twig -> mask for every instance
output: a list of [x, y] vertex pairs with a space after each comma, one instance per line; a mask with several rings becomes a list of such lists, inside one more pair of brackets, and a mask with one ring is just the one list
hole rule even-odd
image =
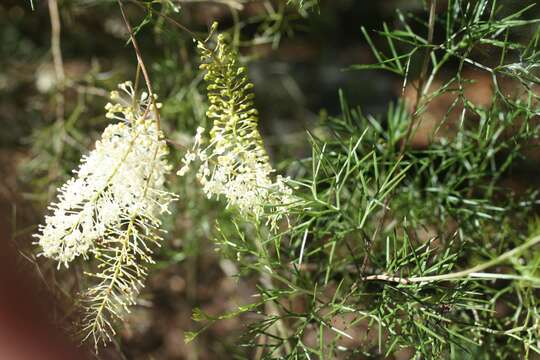
[[[540, 243], [540, 236], [537, 236], [530, 239], [523, 244], [511, 250], [510, 250], [495, 258], [482, 264], [477, 265], [468, 269], [456, 272], [445, 274], [431, 276], [409, 277], [402, 277], [384, 274], [367, 276], [362, 280], [371, 281], [375, 280], [405, 284], [427, 282], [448, 281], [461, 279], [465, 278], [492, 279], [496, 278], [495, 274], [490, 274], [487, 276], [481, 272], [491, 267], [511, 258], [525, 250], [534, 246]], [[528, 280], [535, 281], [540, 283], [540, 279], [529, 278]]]
[[[540, 237], [535, 237], [523, 244], [505, 253], [494, 259], [466, 270], [452, 273], [432, 276], [416, 277], [407, 277], [384, 274], [375, 274], [362, 277], [362, 280], [369, 281], [382, 281], [398, 283], [406, 285], [411, 283], [426, 282], [447, 281], [461, 279], [466, 277], [480, 279], [522, 279], [540, 283], [540, 278], [523, 277], [514, 275], [504, 274], [482, 273], [486, 269], [502, 262], [523, 251], [540, 243]], [[319, 269], [319, 264], [303, 264], [298, 268], [304, 271], [315, 271]], [[345, 268], [348, 273], [358, 273], [358, 269], [351, 264]], [[367, 270], [373, 273], [374, 269], [362, 269], [361, 276], [365, 270]]]
[[222, 5], [228, 6], [237, 10], [243, 10], [244, 8], [244, 2], [239, 0], [176, 0], [173, 2], [184, 3], [214, 3]]
[[61, 24], [57, 0], [49, 0], [48, 3], [51, 25], [51, 49], [53, 60], [57, 88], [56, 95], [56, 113], [57, 121], [64, 121], [64, 106], [65, 102], [64, 93], [65, 77], [61, 47]]
[[[171, 24], [177, 27], [191, 36], [194, 40], [200, 44], [207, 50], [211, 53], [214, 60], [219, 63], [220, 61], [216, 55], [214, 50], [206, 45], [208, 38], [204, 39], [196, 34], [188, 28], [171, 17], [165, 14], [156, 11], [150, 7], [151, 6], [146, 7], [142, 5], [136, 0], [127, 0], [140, 8], [146, 11], [150, 11], [151, 13], [161, 17]], [[212, 32], [209, 34], [212, 35]]]
[[[286, 355], [291, 353], [291, 349], [290, 345], [288, 341], [289, 336], [289, 332], [286, 326], [281, 317], [281, 314], [278, 308], [274, 303], [272, 299], [271, 301], [265, 302], [265, 306], [268, 314], [272, 315], [277, 316], [275, 324], [278, 334], [283, 337], [283, 343], [285, 354]], [[272, 280], [268, 273], [264, 272], [260, 278], [260, 282], [266, 290], [274, 290], [274, 287], [272, 283]]]
[[[268, 314], [277, 316], [276, 322], [274, 324], [277, 330], [277, 334], [282, 336], [284, 349], [286, 355], [291, 353], [291, 348], [288, 340], [289, 336], [289, 332], [281, 316], [280, 310], [278, 308], [274, 303], [275, 299], [265, 302], [265, 307]], [[265, 271], [261, 275], [259, 279], [260, 284], [267, 290], [270, 291], [274, 290], [274, 286], [272, 282], [272, 278], [270, 274]], [[259, 240], [257, 239], [254, 241], [258, 251], [262, 254], [267, 254], [266, 250]]]
[[431, 51], [430, 51], [429, 47], [433, 42], [436, 10], [437, 0], [431, 0], [430, 4], [430, 8], [428, 28], [428, 35], [427, 44], [428, 48], [424, 57], [420, 73], [415, 103], [412, 111], [412, 115], [407, 127], [406, 133], [400, 147], [400, 158], [404, 153], [405, 149], [410, 139], [416, 121], [419, 117], [419, 110], [422, 99], [428, 68]]
[[119, 5], [122, 17], [127, 29], [130, 36], [130, 39], [136, 54], [137, 61], [140, 67], [143, 74], [148, 92], [153, 105], [156, 118], [156, 123], [159, 130], [160, 126], [160, 117], [158, 109], [156, 103], [151, 81], [142, 57], [142, 55], [137, 42], [130, 23], [125, 13], [124, 7], [121, 0], [117, 0], [118, 5]]
[[150, 7], [146, 7], [142, 5], [136, 0], [127, 0], [129, 1], [133, 4], [146, 11], [149, 11], [154, 14], [163, 18], [170, 23], [184, 31], [190, 35], [191, 37], [199, 42], [203, 43], [205, 41], [196, 34], [185, 26], [166, 14], [160, 13], [156, 11]]

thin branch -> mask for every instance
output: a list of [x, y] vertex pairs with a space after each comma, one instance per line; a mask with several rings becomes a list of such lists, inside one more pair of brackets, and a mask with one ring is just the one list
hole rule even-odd
[[[375, 280], [405, 284], [427, 282], [447, 281], [463, 279], [464, 278], [491, 279], [497, 279], [496, 274], [490, 274], [487, 276], [481, 272], [489, 268], [507, 260], [540, 243], [540, 236], [537, 236], [530, 239], [523, 244], [513, 249], [508, 251], [493, 259], [465, 270], [451, 273], [431, 276], [411, 277], [402, 277], [384, 274], [367, 276], [362, 280], [371, 281]], [[540, 278], [527, 278], [527, 280], [540, 283]], [[500, 277], [508, 278], [504, 274]]]
[[[268, 315], [273, 315], [277, 317], [276, 321], [274, 324], [278, 333], [283, 339], [284, 355], [291, 354], [291, 346], [288, 340], [289, 336], [289, 332], [282, 318], [281, 313], [277, 306], [274, 303], [275, 300], [265, 302], [266, 311]], [[261, 274], [260, 281], [261, 284], [266, 290], [271, 291], [275, 289], [272, 283], [272, 280], [268, 273], [265, 272]]]
[[[405, 285], [412, 283], [446, 281], [457, 280], [465, 278], [478, 279], [486, 279], [491, 280], [496, 279], [523, 280], [540, 283], [540, 278], [536, 278], [528, 276], [523, 276], [508, 274], [484, 273], [483, 271], [491, 267], [501, 263], [536, 245], [540, 244], [540, 235], [530, 239], [523, 244], [487, 262], [480, 264], [468, 269], [452, 273], [431, 276], [415, 277], [416, 276], [407, 277], [385, 274], [378, 274], [363, 276], [364, 270], [374, 272], [374, 269], [363, 269], [359, 272], [355, 266], [351, 265], [346, 266], [347, 273], [360, 273], [362, 281], [381, 281], [397, 283]], [[299, 266], [291, 264], [290, 268], [296, 268], [303, 271], [316, 271], [320, 268], [318, 264], [303, 264]]]
[[430, 4], [430, 8], [428, 28], [428, 34], [427, 45], [428, 47], [424, 56], [419, 78], [417, 91], [415, 103], [412, 111], [412, 115], [407, 127], [406, 133], [400, 147], [400, 156], [404, 154], [405, 149], [409, 142], [416, 121], [419, 117], [419, 110], [422, 100], [429, 63], [430, 56], [432, 52], [430, 46], [433, 42], [435, 24], [437, 0], [431, 0]]
[[137, 61], [143, 74], [148, 92], [153, 105], [156, 116], [156, 122], [159, 130], [160, 126], [160, 117], [158, 109], [156, 103], [152, 85], [148, 72], [143, 60], [142, 55], [137, 42], [130, 23], [125, 13], [125, 10], [121, 0], [117, 0], [118, 5], [119, 5], [122, 17], [127, 29], [130, 36], [130, 39], [136, 54]]
[[65, 112], [64, 108], [65, 102], [64, 93], [65, 81], [65, 77], [62, 54], [61, 47], [61, 24], [57, 0], [49, 0], [48, 3], [51, 25], [51, 49], [53, 60], [57, 88], [56, 95], [56, 113], [57, 121], [63, 121]]
[[[281, 312], [274, 302], [277, 300], [273, 299], [265, 302], [265, 308], [268, 315], [273, 315], [277, 317], [276, 321], [274, 324], [276, 331], [277, 335], [281, 335], [283, 341], [284, 351], [284, 355], [291, 354], [291, 346], [288, 340], [289, 336], [289, 331], [281, 316]], [[271, 291], [275, 289], [272, 280], [271, 272], [270, 274], [265, 271], [263, 271], [259, 279], [259, 282], [266, 290]], [[264, 258], [268, 258], [267, 250], [259, 240], [260, 239], [255, 239], [255, 244], [259, 253], [264, 254]]]
[[245, 2], [241, 0], [176, 0], [172, 2], [183, 3], [214, 3], [231, 7], [232, 8], [238, 10], [243, 10], [244, 8], [244, 4]]
[[204, 39], [203, 39], [196, 34], [185, 26], [177, 21], [171, 17], [167, 15], [156, 11], [150, 7], [146, 7], [141, 4], [136, 0], [127, 0], [129, 1], [133, 4], [146, 11], [150, 11], [151, 13], [163, 18], [168, 22], [184, 31], [188, 34], [194, 39], [202, 43], [204, 43]]

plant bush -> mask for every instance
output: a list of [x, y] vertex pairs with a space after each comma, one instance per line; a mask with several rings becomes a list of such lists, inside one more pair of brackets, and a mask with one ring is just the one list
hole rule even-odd
[[[134, 74], [126, 99], [112, 92], [116, 104], [107, 104], [107, 129], [94, 148], [87, 139], [106, 123], [86, 107], [85, 94], [74, 102], [65, 96], [71, 90], [102, 92], [120, 77], [100, 83], [90, 70], [84, 86], [63, 76], [60, 46], [52, 42], [56, 77], [51, 100], [56, 110], [54, 124], [34, 131], [31, 139], [33, 159], [23, 164], [23, 174], [43, 200], [51, 197], [50, 184], [63, 184], [81, 152], [86, 153], [74, 178], [60, 188], [58, 199], [38, 233], [38, 253], [78, 269], [83, 324], [73, 325], [98, 349], [109, 341], [144, 289], [147, 273], [196, 256], [209, 238], [220, 262], [237, 281], [255, 282], [257, 291], [247, 302], [216, 316], [194, 307], [192, 316], [198, 325], [185, 335], [188, 343], [219, 322], [239, 317], [245, 321], [245, 334], [237, 340], [237, 356], [252, 358], [316, 359], [388, 357], [400, 352], [411, 358], [488, 359], [534, 358], [540, 355], [540, 258], [537, 213], [538, 191], [533, 185], [514, 192], [507, 180], [523, 167], [539, 136], [538, 70], [540, 29], [532, 5], [519, 8], [494, 0], [426, 0], [422, 12], [396, 12], [394, 24], [383, 23], [379, 30], [360, 28], [375, 61], [369, 64], [347, 64], [346, 75], [362, 71], [385, 71], [401, 81], [399, 97], [387, 104], [385, 112], [370, 114], [350, 104], [344, 91], [334, 90], [341, 103], [338, 115], [321, 112], [317, 123], [301, 134], [310, 149], [302, 155], [283, 146], [280, 160], [268, 155], [248, 70], [250, 58], [244, 50], [264, 42], [277, 49], [284, 36], [294, 35], [296, 18], [309, 18], [326, 9], [313, 1], [268, 1], [266, 14], [243, 18], [240, 11], [251, 1], [226, 0], [235, 22], [192, 31], [175, 17], [183, 8], [173, 1], [118, 1], [114, 6], [120, 13], [131, 55], [137, 62], [129, 72]], [[488, 83], [489, 94], [480, 101], [469, 91], [479, 79]], [[136, 39], [150, 31], [156, 40], [152, 48], [140, 47]], [[65, 1], [60, 7], [82, 8], [83, 1]], [[58, 3], [49, 1], [53, 26]], [[170, 245], [177, 238], [183, 242], [181, 250]], [[82, 117], [95, 119], [80, 124]]]

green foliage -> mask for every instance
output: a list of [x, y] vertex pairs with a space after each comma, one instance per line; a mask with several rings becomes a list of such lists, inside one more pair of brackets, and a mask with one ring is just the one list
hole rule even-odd
[[[291, 225], [276, 237], [261, 229], [243, 225], [229, 228], [221, 224], [220, 251], [240, 266], [242, 275], [255, 274], [272, 282], [273, 286], [260, 286], [260, 297], [264, 303], [256, 313], [263, 318], [251, 324], [247, 345], [258, 346], [261, 337], [265, 339], [265, 358], [335, 358], [340, 353], [351, 357], [387, 355], [406, 348], [419, 358], [512, 358], [518, 352], [527, 358], [539, 352], [539, 310], [536, 292], [539, 283], [537, 250], [524, 254], [525, 249], [538, 243], [526, 226], [538, 194], [534, 191], [517, 196], [500, 184], [521, 156], [522, 147], [539, 135], [537, 96], [533, 89], [536, 79], [525, 71], [507, 71], [515, 67], [533, 67], [536, 54], [537, 31], [525, 45], [510, 42], [509, 38], [515, 28], [535, 24], [536, 20], [520, 20], [527, 9], [501, 17], [495, 2], [481, 1], [470, 7], [464, 2], [449, 2], [448, 12], [425, 25], [445, 29], [444, 39], [437, 44], [414, 29], [399, 12], [402, 28], [390, 31], [386, 25], [380, 34], [388, 40], [389, 57], [376, 47], [368, 32], [363, 30], [379, 63], [351, 67], [355, 69], [381, 69], [404, 76], [404, 89], [411, 81], [411, 68], [420, 55], [428, 60], [428, 65], [419, 71], [419, 93], [412, 113], [407, 112], [405, 102], [391, 103], [386, 118], [376, 118], [349, 107], [343, 96], [341, 116], [324, 118], [318, 136], [311, 134], [312, 157], [293, 164], [291, 170], [307, 205], [297, 213]], [[447, 93], [456, 98], [442, 119], [438, 119], [427, 148], [410, 148], [408, 144], [431, 103]], [[487, 107], [474, 104], [465, 93], [468, 82], [462, 73], [466, 67], [488, 73], [495, 90]], [[478, 59], [478, 48], [494, 47], [498, 55], [495, 65], [484, 65]], [[457, 62], [457, 73], [435, 88], [434, 81], [450, 62]], [[500, 89], [501, 77], [511, 82], [517, 89], [511, 93]], [[451, 137], [438, 134], [443, 125], [453, 121]], [[303, 304], [298, 311], [292, 304]]]
[[[401, 80], [401, 98], [389, 103], [384, 114], [368, 114], [350, 104], [344, 91], [337, 91], [341, 104], [338, 115], [321, 115], [319, 123], [307, 132], [308, 149], [306, 158], [287, 159], [276, 166], [291, 177], [299, 202], [280, 204], [287, 215], [274, 232], [258, 217], [244, 217], [202, 196], [196, 174], [168, 178], [169, 190], [181, 195], [172, 219], [165, 219], [164, 228], [170, 229], [153, 271], [181, 267], [192, 290], [198, 286], [204, 256], [214, 256], [239, 283], [252, 285], [258, 292], [222, 314], [208, 314], [193, 300], [193, 331], [186, 333], [186, 341], [199, 340], [219, 322], [240, 317], [245, 329], [239, 356], [294, 359], [372, 358], [392, 357], [399, 351], [413, 358], [476, 359], [535, 358], [540, 352], [540, 305], [538, 301], [540, 254], [538, 247], [539, 224], [535, 213], [539, 198], [535, 187], [515, 191], [507, 183], [517, 170], [531, 165], [524, 154], [532, 148], [540, 135], [538, 91], [539, 19], [532, 19], [529, 5], [517, 10], [494, 0], [449, 0], [445, 10], [437, 7], [441, 2], [431, 0], [422, 14], [408, 14], [397, 10], [394, 26], [383, 23], [379, 31], [360, 29], [376, 63], [350, 65], [346, 71], [385, 71]], [[264, 15], [243, 18], [240, 11], [248, 1], [230, 1], [233, 25], [225, 35], [214, 36], [215, 27], [206, 41], [200, 41], [199, 32], [179, 32], [170, 17], [185, 10], [169, 0], [138, 4], [143, 14], [134, 30], [155, 46], [145, 51], [155, 91], [163, 99], [162, 126], [172, 150], [171, 156], [177, 165], [193, 144], [192, 135], [198, 126], [212, 128], [211, 143], [219, 131], [266, 163], [270, 161], [257, 127], [259, 118], [252, 87], [237, 49], [259, 44], [279, 45], [282, 36], [294, 33], [291, 19], [319, 7], [316, 1], [289, 0], [266, 4]], [[26, 175], [39, 191], [64, 179], [89, 142], [82, 136], [103, 126], [100, 122], [78, 122], [89, 97], [85, 94], [67, 119], [38, 129], [31, 139], [33, 160], [26, 164]], [[489, 82], [489, 99], [480, 105], [467, 91], [476, 82], [469, 77], [473, 72]], [[108, 83], [89, 74], [88, 82], [97, 87], [110, 87]], [[199, 48], [203, 71], [196, 71]], [[433, 107], [440, 107], [442, 98], [443, 110], [433, 115]], [[416, 136], [423, 136], [425, 141], [415, 142]]]

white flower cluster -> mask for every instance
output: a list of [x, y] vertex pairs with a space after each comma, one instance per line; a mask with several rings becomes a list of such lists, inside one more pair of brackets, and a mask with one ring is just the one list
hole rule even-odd
[[121, 121], [106, 128], [100, 140], [96, 142], [95, 149], [81, 159], [81, 166], [75, 172], [75, 176], [66, 182], [59, 190], [58, 202], [52, 203], [49, 207], [53, 214], [45, 217], [45, 225], [40, 226], [40, 233], [36, 235], [44, 256], [51, 258], [66, 266], [78, 256], [87, 256], [95, 247], [98, 242], [102, 242], [116, 233], [135, 214], [142, 214], [141, 218], [150, 219], [159, 223], [156, 216], [166, 210], [174, 196], [164, 190], [165, 175], [171, 170], [165, 159], [167, 148], [157, 127], [151, 104], [154, 100], [145, 93], [139, 99], [135, 99], [135, 92], [130, 82], [119, 85], [123, 93], [112, 91], [111, 98], [116, 104], [107, 104], [107, 117]]
[[291, 187], [287, 185], [288, 178], [277, 175], [275, 181], [271, 178], [274, 171], [264, 150], [256, 144], [243, 141], [236, 141], [223, 130], [213, 129], [213, 139], [208, 146], [204, 147], [202, 136], [204, 129], [199, 127], [195, 136], [194, 144], [191, 150], [187, 152], [182, 160], [183, 165], [177, 174], [181, 176], [185, 175], [189, 169], [192, 162], [197, 160], [201, 163], [197, 172], [197, 176], [208, 198], [224, 196], [227, 202], [227, 206], [235, 207], [243, 215], [252, 215], [258, 219], [265, 217], [269, 226], [275, 231], [280, 220], [287, 216], [287, 207], [298, 200], [293, 196]]
[[[213, 120], [209, 144], [203, 148], [202, 136], [204, 129], [197, 129], [193, 148], [187, 152], [182, 161], [183, 165], [177, 174], [184, 175], [193, 161], [198, 159], [201, 163], [197, 174], [205, 192], [209, 198], [213, 196], [226, 198], [228, 206], [235, 207], [243, 215], [254, 216], [257, 220], [264, 216], [268, 224], [275, 230], [280, 219], [286, 217], [291, 204], [297, 201], [287, 183], [287, 179], [278, 176], [272, 181], [273, 169], [263, 145], [263, 141], [258, 129], [258, 113], [253, 102], [254, 95], [252, 91], [253, 85], [247, 77], [247, 69], [238, 64], [237, 54], [227, 45], [224, 35], [220, 34], [213, 50], [209, 49], [205, 43], [198, 43], [202, 63], [199, 68], [207, 71], [204, 78], [207, 83], [208, 97], [210, 104], [207, 114], [208, 118]], [[215, 31], [216, 24], [212, 27]]]

